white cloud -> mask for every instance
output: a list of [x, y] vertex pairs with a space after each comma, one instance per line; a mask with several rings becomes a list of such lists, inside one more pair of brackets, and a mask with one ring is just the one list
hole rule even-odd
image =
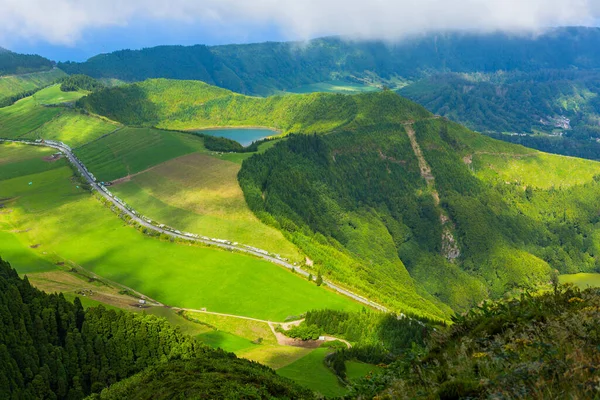
[[418, 34], [435, 30], [518, 31], [535, 31], [547, 26], [560, 25], [589, 25], [600, 17], [600, 0], [286, 0], [0, 0], [0, 40], [5, 42], [13, 37], [41, 40], [56, 44], [75, 44], [85, 29], [125, 25], [136, 19], [157, 19], [211, 24], [211, 26], [230, 25], [238, 21], [247, 24], [269, 24], [277, 26], [290, 38], [307, 38], [322, 35], [337, 34], [360, 38], [397, 39], [409, 34]]

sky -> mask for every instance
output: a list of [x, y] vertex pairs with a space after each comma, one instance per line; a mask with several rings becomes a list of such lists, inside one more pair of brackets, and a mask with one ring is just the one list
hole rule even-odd
[[597, 26], [600, 19], [600, 0], [296, 0], [0, 0], [0, 46], [19, 52], [39, 54], [58, 61], [80, 61], [96, 54], [127, 48], [134, 49], [165, 44], [218, 44], [292, 40], [305, 40], [320, 36], [339, 35], [359, 39], [379, 39], [393, 41], [412, 35], [443, 31], [457, 31], [480, 32], [503, 31], [518, 34], [536, 34], [549, 27], [571, 25]]

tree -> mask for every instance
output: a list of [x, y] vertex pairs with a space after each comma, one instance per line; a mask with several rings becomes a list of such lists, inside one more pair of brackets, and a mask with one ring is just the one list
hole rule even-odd
[[317, 286], [321, 286], [323, 283], [323, 279], [320, 271], [317, 276], [316, 281]]
[[310, 274], [308, 276], [308, 281], [312, 282], [313, 280], [313, 276], [314, 275]]

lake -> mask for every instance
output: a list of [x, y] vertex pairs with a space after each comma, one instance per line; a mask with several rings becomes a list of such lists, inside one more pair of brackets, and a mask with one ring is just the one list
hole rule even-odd
[[198, 133], [227, 138], [235, 141], [239, 143], [244, 147], [248, 146], [254, 142], [265, 138], [266, 137], [279, 134], [277, 132], [269, 129], [261, 128], [228, 128], [224, 129], [209, 129], [197, 131]]

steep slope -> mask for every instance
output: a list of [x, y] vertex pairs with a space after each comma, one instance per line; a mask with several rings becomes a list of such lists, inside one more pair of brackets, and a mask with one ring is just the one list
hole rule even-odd
[[518, 398], [539, 399], [590, 399], [598, 397], [598, 376], [596, 367], [600, 361], [600, 290], [592, 289], [581, 292], [574, 288], [558, 288], [540, 296], [523, 295], [520, 299], [486, 304], [455, 320], [455, 324], [448, 330], [435, 335], [424, 350], [401, 359], [384, 373], [364, 381], [356, 387], [351, 398], [406, 399], [462, 399]]

